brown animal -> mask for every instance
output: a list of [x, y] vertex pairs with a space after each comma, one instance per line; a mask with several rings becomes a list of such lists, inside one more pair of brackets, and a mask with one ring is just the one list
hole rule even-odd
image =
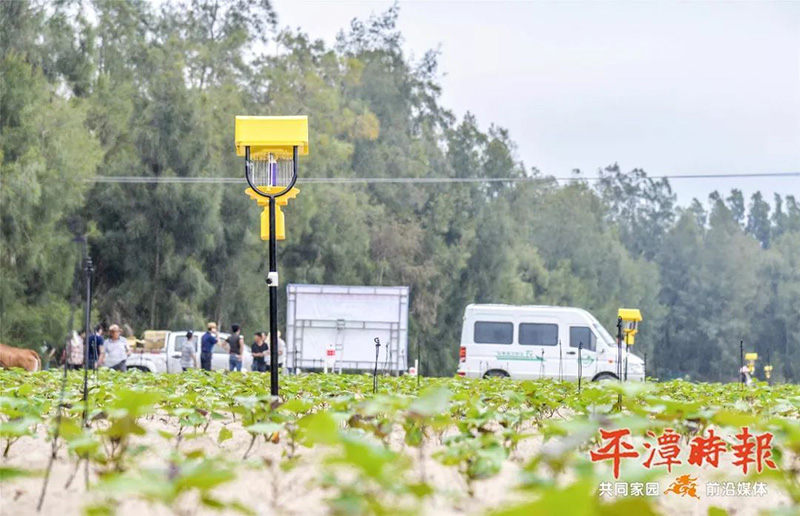
[[34, 350], [17, 348], [0, 343], [0, 367], [7, 368], [19, 367], [31, 372], [41, 370], [41, 361], [39, 355]]

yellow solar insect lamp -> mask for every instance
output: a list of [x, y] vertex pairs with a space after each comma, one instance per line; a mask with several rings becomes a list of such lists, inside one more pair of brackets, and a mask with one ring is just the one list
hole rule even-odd
[[277, 290], [279, 283], [277, 268], [277, 241], [286, 238], [285, 221], [281, 208], [298, 195], [299, 191], [294, 186], [297, 180], [298, 156], [309, 154], [308, 120], [307, 116], [287, 116], [273, 117], [251, 116], [236, 116], [235, 121], [235, 144], [237, 155], [245, 157], [245, 175], [248, 187], [244, 192], [262, 208], [260, 233], [263, 240], [269, 240], [269, 271], [267, 279], [270, 305], [270, 376], [271, 394], [278, 397], [278, 369]]
[[749, 371], [751, 375], [755, 372], [755, 363], [758, 358], [758, 354], [754, 352], [744, 354], [747, 362], [747, 366]]
[[245, 157], [246, 175], [249, 188], [244, 192], [263, 209], [261, 217], [261, 240], [270, 240], [271, 216], [270, 202], [275, 201], [275, 239], [284, 240], [286, 236], [284, 215], [281, 208], [298, 195], [300, 190], [293, 186], [297, 180], [298, 156], [309, 154], [308, 121], [307, 116], [283, 116], [279, 117], [251, 116], [237, 116], [235, 120], [235, 140], [237, 155]]
[[627, 346], [633, 346], [638, 329], [639, 323], [643, 320], [639, 309], [634, 309], [620, 308], [618, 311], [618, 317], [622, 323], [622, 331], [624, 335], [624, 340]]

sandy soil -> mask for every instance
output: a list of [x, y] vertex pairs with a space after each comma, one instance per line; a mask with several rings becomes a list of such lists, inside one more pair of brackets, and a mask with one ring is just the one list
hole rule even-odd
[[[261, 464], [258, 468], [239, 467], [235, 481], [216, 490], [215, 495], [224, 500], [235, 499], [250, 507], [259, 515], [281, 514], [311, 516], [328, 514], [325, 499], [329, 494], [315, 484], [322, 471], [321, 462], [327, 452], [323, 447], [298, 448], [299, 465], [285, 474], [276, 466], [269, 467], [267, 458], [277, 464], [288, 447], [286, 442], [272, 444], [259, 440], [248, 457], [248, 464]], [[437, 494], [424, 503], [424, 513], [432, 515], [483, 514], [489, 509], [525, 499], [515, 488], [524, 459], [536, 453], [542, 445], [540, 438], [534, 437], [522, 441], [512, 459], [506, 461], [500, 474], [490, 479], [477, 482], [474, 499], [467, 496], [465, 483], [455, 468], [442, 465], [431, 456], [440, 447], [434, 443], [427, 444], [424, 450], [425, 460], [420, 464], [417, 450], [406, 450], [415, 460], [415, 475], [423, 475], [437, 489]], [[769, 494], [765, 497], [706, 497], [703, 486], [707, 480], [743, 481], [733, 469], [721, 466], [719, 470], [691, 468], [685, 471], [699, 477], [700, 499], [663, 494], [656, 499], [663, 514], [705, 515], [711, 506], [721, 507], [736, 515], [754, 515], [764, 509], [788, 506], [789, 500], [773, 481], [767, 481]], [[83, 468], [68, 489], [64, 487], [75, 466], [62, 449], [52, 471], [47, 495], [41, 515], [67, 515], [80, 514], [87, 501], [95, 499], [99, 494], [84, 489]], [[0, 485], [0, 516], [36, 514], [36, 506], [42, 484], [42, 478], [27, 478]], [[180, 447], [186, 450], [201, 447], [213, 454], [218, 450], [232, 460], [241, 458], [250, 442], [249, 434], [237, 423], [227, 423], [227, 427], [233, 431], [233, 438], [218, 446], [216, 439], [221, 423], [213, 422], [204, 436], [183, 442]], [[10, 456], [3, 464], [45, 470], [50, 448], [42, 435], [22, 439], [13, 445]], [[144, 423], [149, 433], [140, 441], [155, 446], [157, 451], [141, 459], [142, 465], [164, 465], [164, 459], [160, 455], [168, 452], [165, 440], [156, 434], [157, 428], [176, 432], [176, 422], [157, 417]], [[136, 500], [127, 500], [118, 507], [118, 514], [123, 516], [164, 515], [174, 514], [170, 509]], [[181, 504], [188, 514], [219, 514], [205, 509], [196, 510], [197, 500], [186, 499]], [[404, 449], [400, 435], [391, 437], [391, 446], [395, 449]], [[670, 483], [666, 477], [659, 482], [662, 493]], [[95, 480], [94, 472], [90, 472], [91, 481]], [[671, 478], [677, 477], [680, 471], [675, 471]]]

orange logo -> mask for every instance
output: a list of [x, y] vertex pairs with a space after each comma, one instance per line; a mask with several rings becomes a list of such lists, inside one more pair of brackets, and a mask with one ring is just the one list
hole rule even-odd
[[696, 477], [692, 477], [688, 474], [677, 477], [676, 479], [664, 493], [673, 493], [681, 495], [682, 497], [689, 496], [699, 499], [697, 491]]

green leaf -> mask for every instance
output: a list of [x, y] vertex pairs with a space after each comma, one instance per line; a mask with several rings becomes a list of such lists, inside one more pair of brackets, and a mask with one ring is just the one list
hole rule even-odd
[[271, 435], [276, 432], [280, 432], [283, 428], [281, 424], [267, 422], [263, 422], [247, 426], [245, 428], [247, 431], [254, 434]]
[[233, 437], [233, 432], [229, 429], [227, 427], [223, 426], [224, 427], [221, 427], [217, 438], [217, 442], [220, 444]]
[[299, 399], [292, 399], [281, 405], [277, 410], [282, 410], [291, 412], [297, 414], [308, 411], [313, 405], [307, 401]]
[[415, 415], [423, 417], [430, 417], [447, 410], [449, 399], [450, 401], [451, 393], [448, 389], [440, 387], [434, 387], [424, 390], [421, 394], [409, 407], [409, 412]]
[[40, 476], [42, 474], [40, 472], [36, 471], [27, 470], [19, 468], [7, 466], [0, 466], [0, 483], [15, 479], [15, 478], [36, 476]]
[[317, 412], [317, 413], [305, 416], [298, 421], [298, 426], [304, 430], [304, 439], [307, 444], [319, 444], [332, 445], [340, 442], [339, 428], [333, 417], [328, 412]]

